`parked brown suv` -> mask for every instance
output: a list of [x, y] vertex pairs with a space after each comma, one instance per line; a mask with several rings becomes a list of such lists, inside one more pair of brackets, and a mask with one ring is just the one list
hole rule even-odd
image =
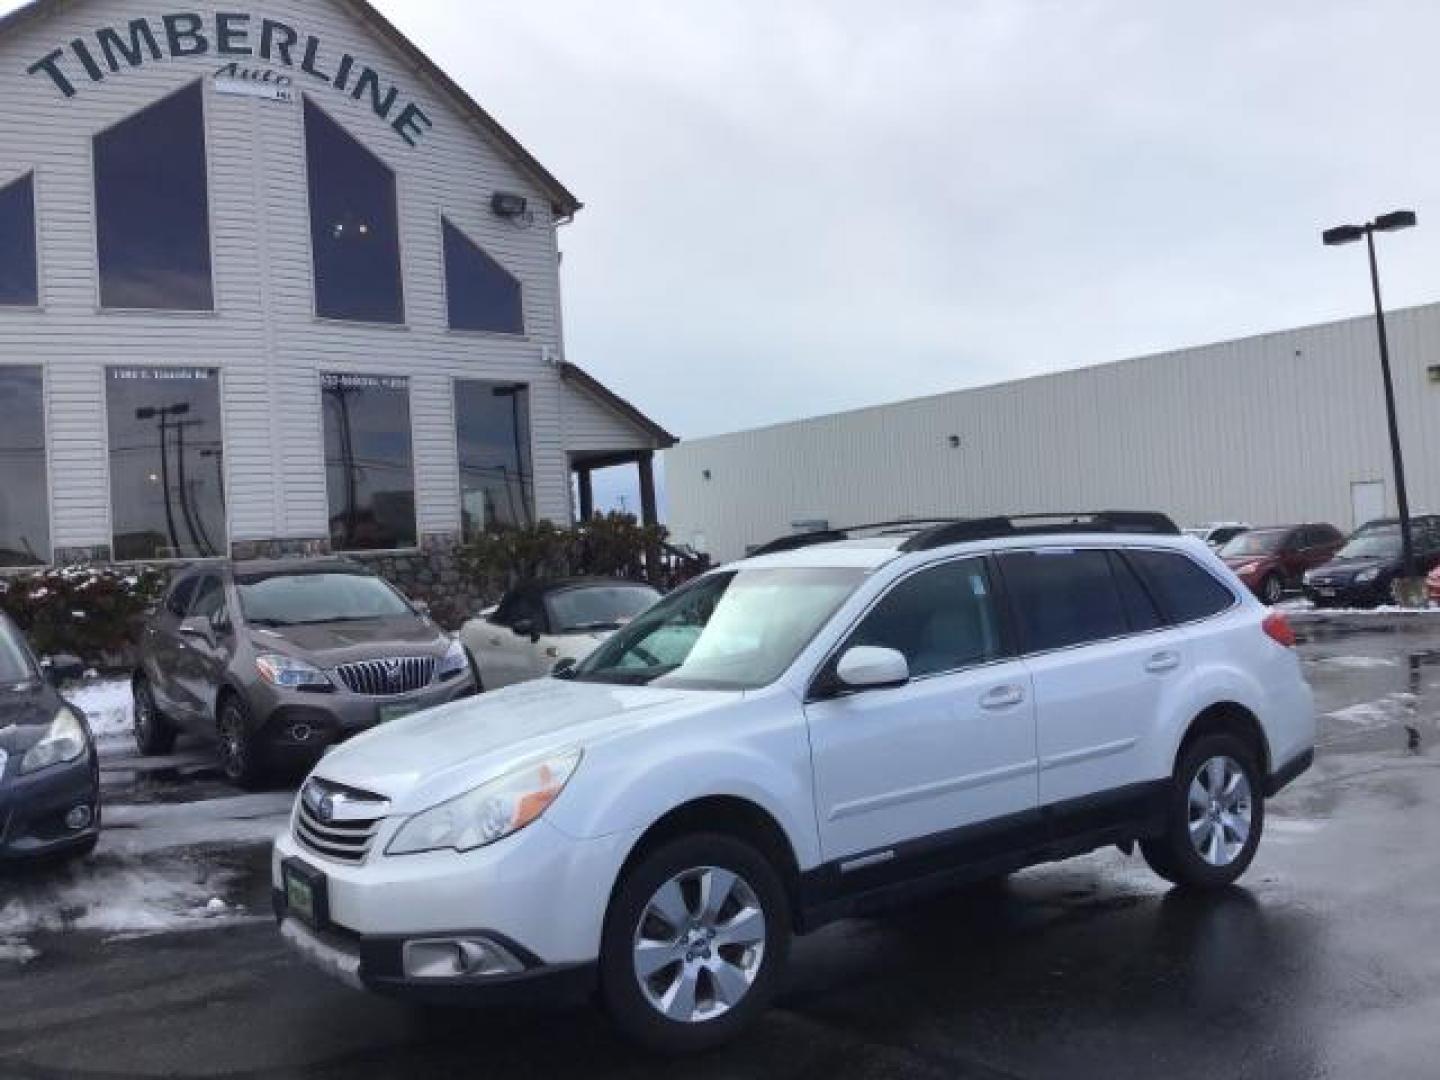
[[271, 562], [205, 565], [181, 573], [146, 623], [142, 637], [140, 663], [133, 680], [136, 740], [142, 754], [169, 753], [179, 732], [190, 732], [218, 740], [225, 775], [245, 787], [261, 784], [273, 766], [292, 758], [310, 764], [329, 746], [383, 722], [475, 693], [473, 667], [462, 645], [381, 578], [357, 564], [336, 558]]

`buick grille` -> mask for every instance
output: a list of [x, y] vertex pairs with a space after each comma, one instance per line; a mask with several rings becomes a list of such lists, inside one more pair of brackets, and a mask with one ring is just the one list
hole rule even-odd
[[334, 670], [341, 682], [353, 693], [376, 697], [403, 695], [425, 688], [433, 681], [437, 660], [433, 657], [400, 657], [362, 661], [342, 665]]

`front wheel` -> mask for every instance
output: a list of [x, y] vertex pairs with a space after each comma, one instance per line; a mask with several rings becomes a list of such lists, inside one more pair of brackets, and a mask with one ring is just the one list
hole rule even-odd
[[1241, 877], [1253, 860], [1264, 826], [1263, 780], [1252, 747], [1245, 741], [1227, 733], [1200, 737], [1183, 753], [1170, 786], [1166, 833], [1142, 842], [1143, 857], [1158, 875], [1178, 885], [1206, 889], [1228, 887]]
[[652, 1050], [672, 1054], [701, 1051], [728, 1042], [759, 1017], [776, 992], [790, 948], [791, 925], [784, 887], [769, 860], [747, 844], [723, 835], [700, 834], [675, 840], [646, 855], [622, 880], [607, 914], [600, 961], [601, 992], [611, 1017], [626, 1034]]
[[163, 715], [156, 704], [153, 691], [145, 678], [137, 677], [133, 687], [133, 733], [138, 752], [144, 756], [158, 756], [168, 754], [173, 750], [177, 734], [167, 717]]
[[262, 749], [250, 728], [249, 712], [241, 701], [233, 695], [227, 695], [221, 703], [217, 720], [221, 765], [227, 779], [246, 790], [261, 787], [266, 778]]
[[1279, 574], [1271, 574], [1264, 579], [1261, 590], [1261, 598], [1269, 606], [1275, 606], [1283, 600], [1285, 592], [1284, 582]]

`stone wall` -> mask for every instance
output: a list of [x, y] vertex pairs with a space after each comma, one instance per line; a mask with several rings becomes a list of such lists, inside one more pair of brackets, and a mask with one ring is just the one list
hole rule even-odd
[[499, 598], [485, 595], [462, 573], [459, 558], [461, 542], [458, 534], [428, 534], [422, 538], [420, 551], [412, 552], [350, 555], [352, 559], [369, 567], [392, 583], [411, 599], [427, 603], [436, 622], [450, 630], [458, 630], [462, 623]]

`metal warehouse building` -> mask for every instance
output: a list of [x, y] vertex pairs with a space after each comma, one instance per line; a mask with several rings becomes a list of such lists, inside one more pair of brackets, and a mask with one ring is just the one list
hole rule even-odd
[[402, 562], [432, 584], [454, 583], [446, 558], [470, 531], [539, 519], [570, 520], [573, 475], [633, 461], [649, 491], [652, 454], [674, 439], [563, 357], [557, 229], [580, 209], [577, 199], [365, 1], [357, 0], [254, 0], [239, 6], [198, 2], [175, 11], [129, 0], [39, 0], [0, 20], [0, 565], [0, 569], [88, 560], [147, 562], [333, 550]]
[[[1329, 521], [1344, 529], [1396, 510], [1374, 319], [1359, 318], [688, 442], [665, 457], [672, 535], [720, 559], [740, 557], [747, 548], [793, 531], [915, 517], [1115, 508], [1162, 509], [1183, 523]], [[1389, 323], [1401, 428], [1413, 512], [1440, 512], [1440, 303], [1391, 313]]]

